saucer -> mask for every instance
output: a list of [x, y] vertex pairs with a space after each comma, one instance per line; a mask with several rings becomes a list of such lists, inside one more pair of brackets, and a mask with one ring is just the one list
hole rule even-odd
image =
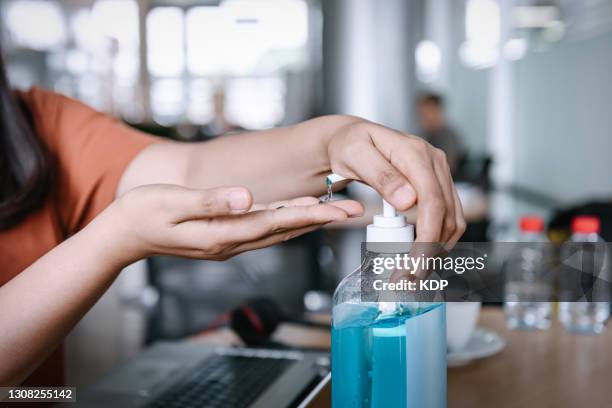
[[492, 330], [477, 328], [471, 338], [463, 349], [455, 351], [448, 351], [447, 356], [447, 366], [452, 367], [461, 366], [467, 364], [473, 360], [488, 357], [498, 353], [505, 347], [506, 343], [502, 337]]

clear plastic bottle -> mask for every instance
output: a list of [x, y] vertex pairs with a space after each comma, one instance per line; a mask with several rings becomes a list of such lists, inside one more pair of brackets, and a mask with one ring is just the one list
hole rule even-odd
[[518, 256], [512, 257], [506, 266], [505, 274], [504, 300], [504, 307], [507, 326], [512, 329], [531, 330], [544, 330], [549, 328], [551, 324], [551, 303], [542, 299], [550, 299], [552, 292], [552, 283], [550, 277], [550, 271], [546, 270], [548, 253], [544, 231], [544, 220], [538, 216], [523, 216], [520, 221], [520, 242], [517, 246]]
[[[572, 235], [569, 243], [562, 249], [562, 259], [567, 260], [574, 260], [578, 263], [577, 268], [584, 273], [580, 278], [588, 277], [591, 272], [598, 275], [609, 274], [609, 260], [605, 244], [599, 235], [600, 231], [600, 219], [593, 216], [576, 216], [572, 222]], [[567, 276], [561, 279], [562, 299], [569, 297], [574, 301], [561, 301], [559, 307], [559, 320], [568, 331], [589, 334], [597, 334], [604, 332], [606, 323], [610, 316], [610, 301], [590, 301], [587, 296], [582, 294], [582, 288], [577, 280], [569, 280]]]
[[[362, 302], [361, 268], [342, 280], [334, 293], [332, 315], [332, 407], [337, 408], [349, 407], [388, 408], [446, 408], [446, 325], [444, 303], [392, 302]], [[395, 216], [395, 211], [386, 204], [384, 214], [375, 217], [374, 223], [368, 227], [368, 242], [412, 242], [413, 227], [406, 225], [404, 216]], [[380, 252], [366, 252], [363, 268], [369, 268], [370, 260]], [[376, 248], [386, 248], [383, 243]]]

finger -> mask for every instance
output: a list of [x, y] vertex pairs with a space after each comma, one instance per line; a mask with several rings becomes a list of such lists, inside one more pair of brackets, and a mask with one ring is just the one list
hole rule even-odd
[[446, 208], [445, 216], [443, 221], [441, 241], [447, 244], [450, 239], [456, 234], [456, 220], [454, 194], [453, 195], [454, 186], [447, 161], [446, 154], [441, 150], [433, 148], [434, 155], [433, 162], [435, 173], [440, 185]]
[[400, 210], [405, 210], [411, 207], [415, 204], [417, 196], [413, 188], [405, 176], [397, 169], [377, 150], [375, 146], [367, 145], [360, 152], [360, 156], [355, 162], [368, 164], [351, 169], [359, 178], [359, 179], [375, 189], [390, 203], [396, 208]]
[[163, 205], [171, 209], [174, 213], [173, 222], [178, 223], [193, 219], [207, 218], [225, 215], [245, 213], [252, 206], [252, 196], [248, 189], [242, 187], [218, 188], [203, 190], [198, 190], [179, 187], [165, 193], [161, 198], [164, 202]]
[[[447, 177], [434, 156], [431, 162], [432, 171], [427, 171], [432, 177], [431, 186], [418, 185], [418, 191], [424, 191], [423, 195], [424, 199], [419, 201], [417, 221], [417, 240], [411, 250], [411, 256], [421, 256], [425, 258], [435, 257], [446, 248], [447, 241], [451, 235], [445, 231], [455, 228], [455, 218], [454, 209], [455, 205], [452, 195], [453, 186], [448, 184], [453, 182], [449, 173]], [[415, 271], [414, 278], [419, 279], [424, 279], [432, 272], [421, 266]], [[431, 155], [439, 154], [436, 149], [431, 148]], [[449, 209], [452, 209], [452, 218], [448, 218]], [[425, 164], [423, 168], [428, 168]]]
[[400, 133], [381, 126], [373, 139], [375, 144], [385, 157], [389, 157], [390, 163], [406, 177], [416, 192], [418, 207], [417, 242], [439, 242], [441, 235], [441, 231], [446, 209], [444, 198], [432, 162], [432, 146], [420, 138]]
[[331, 205], [339, 208], [345, 211], [349, 217], [358, 217], [364, 214], [364, 208], [362, 204], [353, 200], [340, 200], [323, 203], [320, 203], [319, 199], [312, 197], [302, 197], [294, 199], [282, 201], [278, 201], [267, 204], [256, 204], [251, 207], [251, 211], [259, 211], [269, 209], [271, 210], [289, 207], [314, 205], [318, 204], [325, 205]]
[[406, 174], [407, 174], [417, 193], [418, 200], [417, 217], [417, 232], [416, 241], [433, 243], [440, 242], [443, 222], [446, 211], [446, 205], [439, 181], [436, 176], [434, 167], [431, 159], [425, 151], [420, 158], [412, 152], [406, 152], [405, 158], [397, 160], [396, 165]]
[[265, 210], [246, 214], [236, 217], [228, 217], [219, 221], [219, 236], [232, 242], [242, 242], [260, 239], [266, 236], [289, 230], [327, 223], [335, 221], [341, 221], [348, 218], [348, 214], [343, 210], [335, 206], [327, 204], [314, 204], [316, 205], [287, 207], [274, 210]]
[[462, 205], [457, 192], [455, 188], [452, 189], [455, 208], [456, 224], [456, 229], [455, 234], [451, 237], [446, 246], [447, 251], [448, 250], [452, 249], [464, 233], [466, 229], [466, 223], [463, 211]]
[[397, 283], [403, 280], [414, 281], [418, 278], [415, 274], [411, 274], [410, 272], [403, 269], [394, 269], [389, 278], [389, 282], [396, 283]]
[[303, 206], [314, 205], [319, 203], [319, 199], [309, 196], [305, 196], [289, 200], [275, 201], [270, 203], [264, 204], [256, 204], [251, 207], [251, 211], [255, 211], [279, 209], [281, 208], [288, 207]]
[[175, 239], [187, 246], [196, 246], [200, 245], [207, 246], [207, 243], [214, 243], [214, 246], [229, 246], [252, 241], [285, 231], [347, 219], [349, 215], [343, 210], [335, 206], [315, 204], [317, 205], [288, 207], [274, 210], [262, 210], [239, 215], [221, 217], [213, 219], [197, 220], [190, 221], [177, 225], [174, 229]]
[[335, 201], [331, 201], [320, 205], [328, 205], [336, 207], [341, 209], [347, 213], [350, 218], [359, 217], [363, 215], [365, 210], [363, 205], [357, 201], [351, 200], [339, 200]]
[[[315, 230], [326, 224], [322, 224], [286, 231], [287, 232], [278, 233], [253, 241], [241, 243], [233, 246], [233, 248], [227, 250], [217, 256], [211, 256], [207, 254], [204, 258], [206, 259], [219, 260], [224, 260], [241, 253], [271, 246], [286, 241]], [[203, 258], [202, 252], [200, 248], [195, 248], [182, 251], [181, 255], [192, 258]]]
[[287, 241], [322, 227], [326, 224], [320, 224], [286, 231], [281, 233], [277, 233], [258, 240], [245, 243], [239, 245], [232, 251], [234, 255], [244, 252], [267, 247], [283, 242]]
[[415, 270], [409, 272], [414, 279], [422, 279], [429, 275], [432, 271], [426, 268], [427, 266], [432, 264], [426, 260], [440, 256], [444, 253], [444, 247], [442, 244], [435, 242], [414, 242], [411, 248], [409, 255], [411, 257], [424, 259], [426, 261], [417, 264]]

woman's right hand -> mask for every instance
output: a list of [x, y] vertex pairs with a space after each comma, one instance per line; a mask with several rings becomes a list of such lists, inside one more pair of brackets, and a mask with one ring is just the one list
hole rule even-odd
[[319, 204], [319, 200], [313, 197], [306, 197], [263, 205], [253, 205], [251, 193], [245, 188], [238, 187], [197, 190], [174, 185], [147, 185], [133, 189], [116, 200], [93, 224], [111, 225], [115, 247], [121, 264], [127, 264], [151, 255], [171, 255], [210, 260], [223, 260], [243, 252], [269, 246], [295, 237], [318, 228], [330, 222], [339, 221], [363, 214], [363, 207], [357, 202], [348, 200], [338, 201], [331, 204]]

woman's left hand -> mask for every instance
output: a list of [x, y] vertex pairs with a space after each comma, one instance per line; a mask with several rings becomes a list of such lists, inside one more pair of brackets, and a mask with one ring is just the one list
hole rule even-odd
[[399, 210], [406, 210], [418, 204], [417, 241], [428, 243], [442, 243], [447, 248], [451, 248], [464, 232], [466, 226], [461, 205], [453, 183], [445, 153], [418, 137], [397, 131], [357, 118], [338, 130], [331, 138], [328, 145], [328, 154], [332, 171], [347, 178], [362, 181], [377, 190], [385, 199]]

